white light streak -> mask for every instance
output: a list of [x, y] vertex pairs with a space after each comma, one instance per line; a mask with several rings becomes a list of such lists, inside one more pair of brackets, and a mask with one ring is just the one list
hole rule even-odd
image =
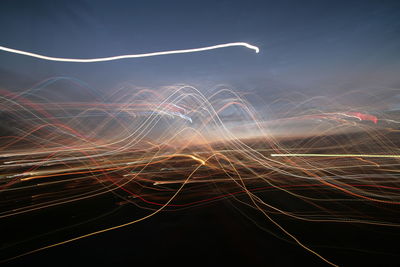
[[400, 158], [400, 155], [387, 155], [367, 154], [303, 154], [293, 153], [289, 153], [287, 154], [271, 154], [272, 157], [350, 157], [369, 158]]
[[98, 62], [111, 61], [130, 58], [138, 58], [158, 56], [163, 55], [178, 54], [199, 52], [216, 49], [223, 48], [239, 46], [245, 47], [253, 50], [257, 53], [259, 53], [259, 48], [244, 42], [235, 42], [233, 43], [219, 44], [217, 45], [198, 48], [175, 50], [164, 51], [147, 53], [139, 54], [132, 54], [116, 56], [109, 57], [95, 58], [82, 59], [70, 58], [66, 58], [52, 57], [38, 54], [6, 47], [0, 46], [0, 50], [11, 53], [23, 55], [41, 59], [51, 61], [65, 62], [86, 63]]

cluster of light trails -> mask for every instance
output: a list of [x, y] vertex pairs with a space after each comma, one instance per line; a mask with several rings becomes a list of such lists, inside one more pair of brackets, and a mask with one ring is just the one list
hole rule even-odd
[[[255, 210], [290, 242], [295, 243], [327, 263], [336, 266], [335, 259], [308, 244], [307, 239], [281, 224], [282, 218], [309, 223], [359, 224], [365, 226], [399, 228], [400, 222], [397, 216], [379, 216], [381, 210], [396, 215], [400, 201], [400, 173], [398, 127], [399, 114], [384, 114], [380, 117], [349, 108], [329, 108], [296, 110], [285, 108], [273, 118], [267, 119], [258, 113], [241, 95], [224, 87], [207, 96], [195, 87], [186, 85], [162, 87], [156, 90], [131, 87], [122, 87], [100, 96], [96, 90], [80, 90], [71, 100], [59, 93], [54, 100], [45, 91], [50, 84], [54, 89], [60, 80], [80, 84], [76, 79], [53, 78], [17, 94], [4, 90], [0, 91], [0, 103], [4, 134], [0, 137], [0, 220], [16, 218], [53, 208], [62, 208], [69, 204], [85, 202], [98, 197], [111, 195], [117, 199], [113, 205], [120, 207], [133, 206], [145, 214], [129, 221], [65, 239], [38, 243], [34, 249], [23, 249], [24, 240], [10, 244], [3, 260], [9, 260], [127, 226], [143, 221], [161, 212], [173, 212], [228, 199], [246, 213], [246, 207]], [[23, 252], [17, 254], [11, 250], [21, 244]], [[28, 240], [38, 240], [37, 235]], [[279, 198], [269, 197], [279, 194]]]

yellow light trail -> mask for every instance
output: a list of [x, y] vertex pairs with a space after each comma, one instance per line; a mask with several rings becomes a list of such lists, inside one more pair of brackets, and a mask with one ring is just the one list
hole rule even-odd
[[200, 165], [205, 165], [206, 164], [205, 161], [193, 155], [190, 155], [191, 158], [199, 162], [200, 163], [202, 164]]
[[350, 157], [369, 158], [400, 158], [400, 155], [388, 155], [368, 154], [308, 154], [292, 153], [288, 153], [286, 154], [271, 154], [272, 157]]
[[163, 55], [178, 54], [199, 52], [216, 49], [223, 48], [239, 46], [245, 47], [253, 50], [257, 53], [259, 53], [259, 48], [253, 45], [243, 42], [235, 42], [231, 43], [228, 43], [198, 48], [187, 49], [175, 50], [163, 51], [146, 53], [138, 54], [130, 54], [117, 56], [97, 58], [80, 59], [74, 58], [64, 58], [47, 56], [30, 52], [15, 49], [6, 47], [0, 46], [0, 50], [7, 52], [28, 56], [45, 60], [51, 61], [66, 62], [85, 63], [100, 62], [117, 60], [131, 58], [138, 58], [158, 56]]

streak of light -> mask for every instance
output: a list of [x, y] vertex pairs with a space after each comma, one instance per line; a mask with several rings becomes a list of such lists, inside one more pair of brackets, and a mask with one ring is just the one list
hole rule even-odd
[[206, 164], [205, 161], [193, 155], [190, 156], [190, 157], [195, 160], [201, 163], [201, 165], [205, 165]]
[[138, 54], [130, 54], [117, 56], [97, 58], [80, 59], [78, 58], [67, 58], [55, 57], [47, 56], [35, 53], [24, 51], [11, 48], [0, 46], [0, 50], [7, 52], [28, 56], [41, 59], [50, 61], [67, 62], [84, 63], [101, 62], [132, 58], [138, 58], [158, 56], [164, 55], [177, 54], [192, 53], [218, 49], [223, 48], [239, 46], [248, 48], [253, 50], [257, 53], [259, 53], [259, 48], [253, 45], [243, 42], [235, 42], [231, 43], [227, 43], [204, 47], [187, 49], [162, 51]]
[[272, 157], [350, 157], [369, 158], [400, 158], [400, 155], [386, 155], [366, 154], [310, 154], [292, 153], [288, 153], [286, 154], [271, 154]]

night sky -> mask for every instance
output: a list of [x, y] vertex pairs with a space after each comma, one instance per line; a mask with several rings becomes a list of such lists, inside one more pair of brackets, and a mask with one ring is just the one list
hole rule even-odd
[[271, 102], [278, 91], [286, 89], [298, 91], [310, 95], [333, 95], [350, 90], [376, 90], [383, 87], [398, 87], [400, 80], [398, 74], [400, 66], [400, 5], [398, 1], [90, 1], [2, 1], [0, 12], [0, 42], [2, 46], [53, 56], [83, 58], [98, 57], [200, 47], [229, 42], [242, 41], [259, 46], [262, 51], [258, 54], [244, 48], [229, 48], [193, 54], [174, 55], [100, 63], [84, 64], [51, 62], [0, 52], [0, 86], [8, 90], [23, 90], [44, 79], [57, 76], [64, 76], [78, 79], [99, 90], [111, 90], [122, 83], [127, 82], [137, 86], [152, 87], [186, 83], [207, 90], [220, 84], [226, 84], [236, 90], [254, 92]]

